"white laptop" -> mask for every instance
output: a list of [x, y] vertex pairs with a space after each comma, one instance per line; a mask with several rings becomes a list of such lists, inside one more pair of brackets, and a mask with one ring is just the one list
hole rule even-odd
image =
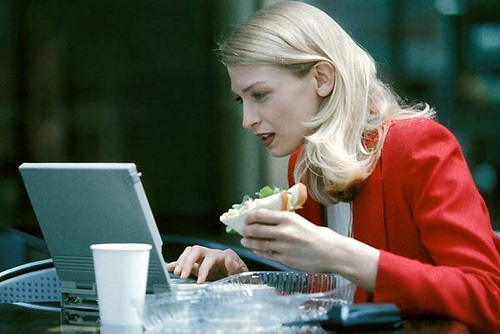
[[62, 307], [97, 309], [96, 290], [92, 256], [90, 245], [96, 243], [130, 242], [135, 243], [147, 243], [153, 246], [150, 258], [147, 288], [148, 293], [168, 292], [170, 283], [162, 253], [162, 241], [140, 178], [141, 174], [133, 163], [23, 163], [19, 169], [36, 216], [59, 277], [61, 281]]

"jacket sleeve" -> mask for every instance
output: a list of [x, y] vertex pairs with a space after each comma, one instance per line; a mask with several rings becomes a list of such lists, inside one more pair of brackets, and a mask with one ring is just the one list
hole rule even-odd
[[[424, 247], [431, 257], [433, 263], [426, 263], [396, 255], [387, 251], [381, 252], [378, 268], [374, 298], [375, 302], [395, 302], [404, 313], [429, 313], [457, 319], [470, 326], [473, 332], [500, 333], [500, 274], [499, 239], [493, 232], [487, 208], [476, 187], [456, 139], [447, 129], [430, 120], [422, 120], [420, 125], [413, 122], [399, 124], [390, 134], [391, 138], [384, 149], [382, 164], [384, 171], [385, 187], [403, 195], [394, 200], [409, 208], [412, 223], [416, 226]], [[397, 158], [389, 155], [397, 153]]]

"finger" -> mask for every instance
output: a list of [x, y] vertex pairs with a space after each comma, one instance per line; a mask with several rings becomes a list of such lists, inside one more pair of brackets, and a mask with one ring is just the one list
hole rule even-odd
[[259, 256], [270, 259], [274, 259], [278, 254], [277, 252], [273, 251], [264, 251], [254, 250], [254, 253]]
[[167, 271], [172, 272], [175, 268], [177, 265], [177, 261], [175, 261], [167, 263], [166, 267]]
[[272, 243], [273, 239], [266, 239], [245, 237], [240, 240], [240, 242], [243, 246], [259, 252], [264, 253], [267, 251], [273, 251], [271, 241]]
[[[265, 239], [279, 239], [285, 234], [285, 229], [289, 228], [289, 224], [285, 223], [288, 221], [286, 214], [289, 212], [280, 212], [269, 210], [264, 210], [263, 208], [264, 214], [256, 214], [248, 217], [253, 220], [246, 221], [246, 224], [240, 232], [243, 237], [249, 237]], [[260, 219], [254, 222], [253, 219]]]
[[283, 228], [279, 225], [269, 225], [258, 223], [254, 223], [250, 225], [247, 225], [240, 231], [242, 236], [245, 238], [262, 239], [267, 239], [265, 240], [274, 239], [280, 239], [283, 234]]
[[190, 246], [187, 246], [176, 261], [172, 262], [172, 266], [173, 266], [175, 262], [175, 265], [172, 272], [176, 275], [177, 275], [181, 274], [184, 262], [184, 260], [191, 248]]
[[187, 279], [192, 272], [196, 274], [198, 267], [196, 264], [204, 260], [204, 255], [202, 247], [196, 246], [188, 246], [185, 250], [181, 255], [177, 261], [177, 264], [174, 270], [174, 274], [178, 275], [182, 279]]
[[210, 256], [206, 256], [200, 265], [197, 272], [197, 283], [201, 284], [205, 282], [206, 281], [211, 269], [213, 268], [216, 261], [215, 257]]
[[245, 220], [246, 224], [249, 225], [256, 224], [254, 223], [265, 225], [276, 225], [280, 223], [281, 219], [280, 217], [281, 211], [271, 210], [263, 208], [258, 208], [258, 209], [250, 211]]

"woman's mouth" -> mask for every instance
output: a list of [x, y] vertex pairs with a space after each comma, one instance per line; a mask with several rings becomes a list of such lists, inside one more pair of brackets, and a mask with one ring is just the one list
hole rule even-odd
[[274, 139], [274, 134], [270, 133], [265, 133], [267, 134], [260, 134], [259, 137], [261, 142], [265, 147], [269, 147]]

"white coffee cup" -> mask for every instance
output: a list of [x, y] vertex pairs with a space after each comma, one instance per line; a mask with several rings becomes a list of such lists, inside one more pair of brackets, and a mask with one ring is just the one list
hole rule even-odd
[[148, 244], [132, 243], [109, 243], [107, 244], [94, 244], [90, 246], [93, 255], [99, 311], [100, 321], [102, 325], [118, 326], [137, 326], [142, 325], [142, 318], [143, 306], [145, 298], [150, 251], [152, 246]]

